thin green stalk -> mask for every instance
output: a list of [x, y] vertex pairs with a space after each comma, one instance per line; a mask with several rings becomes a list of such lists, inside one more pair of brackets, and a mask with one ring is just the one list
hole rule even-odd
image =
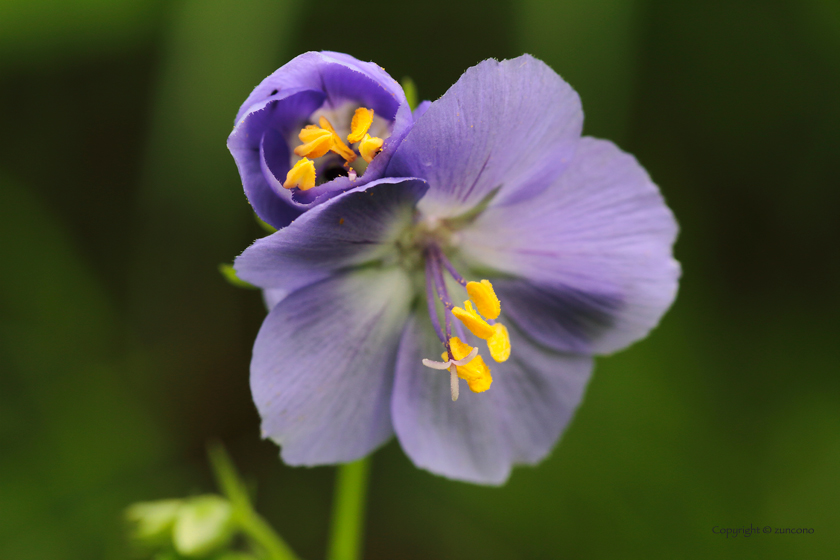
[[369, 457], [355, 462], [339, 466], [337, 474], [328, 560], [359, 560], [361, 553], [365, 513], [366, 497], [369, 469]]
[[235, 518], [239, 528], [248, 539], [250, 543], [264, 552], [269, 560], [299, 560], [292, 550], [275, 531], [254, 509], [246, 488], [227, 453], [220, 443], [211, 443], [208, 448], [208, 452], [220, 489], [233, 506]]
[[264, 551], [271, 560], [299, 560], [293, 551], [264, 519], [252, 510], [249, 515], [244, 515], [239, 519], [242, 532], [248, 537], [251, 542], [255, 544]]

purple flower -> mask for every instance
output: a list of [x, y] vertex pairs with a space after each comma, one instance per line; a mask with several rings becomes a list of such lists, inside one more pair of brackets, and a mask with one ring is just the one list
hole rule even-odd
[[238, 112], [234, 129], [228, 139], [228, 146], [239, 169], [246, 195], [259, 217], [276, 228], [283, 228], [308, 208], [348, 189], [381, 177], [394, 150], [414, 122], [402, 88], [383, 69], [372, 63], [359, 61], [345, 54], [330, 52], [308, 52], [297, 57], [262, 81], [245, 101]]
[[[450, 478], [489, 484], [505, 482], [513, 464], [536, 464], [549, 453], [580, 402], [592, 368], [592, 355], [613, 352], [647, 335], [675, 298], [680, 268], [671, 253], [678, 227], [658, 190], [636, 160], [607, 141], [581, 137], [582, 113], [577, 93], [546, 65], [528, 55], [501, 62], [487, 60], [468, 70], [444, 96], [430, 105], [395, 151], [382, 178], [353, 189], [307, 211], [286, 228], [256, 242], [235, 261], [240, 277], [273, 293], [289, 293], [272, 308], [256, 339], [250, 379], [264, 434], [282, 446], [282, 459], [295, 466], [348, 462], [369, 453], [395, 435], [415, 465]], [[458, 388], [463, 379], [470, 390]]]

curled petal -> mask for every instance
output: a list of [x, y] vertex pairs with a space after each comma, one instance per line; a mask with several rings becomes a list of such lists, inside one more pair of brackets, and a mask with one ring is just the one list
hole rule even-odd
[[[391, 154], [413, 124], [413, 118], [401, 87], [384, 70], [372, 63], [359, 61], [347, 55], [328, 52], [309, 52], [295, 58], [262, 81], [248, 97], [238, 112], [234, 129], [227, 142], [239, 169], [246, 195], [260, 218], [278, 229], [286, 226], [303, 211], [359, 184], [347, 177], [338, 177], [306, 191], [286, 191], [281, 187], [291, 166], [289, 139], [294, 138], [316, 109], [323, 107], [334, 108], [346, 102], [353, 102], [371, 110], [390, 123], [390, 135], [384, 143], [381, 152], [370, 164], [361, 179], [366, 183], [381, 178]], [[353, 159], [355, 154], [334, 142], [332, 147], [342, 153], [345, 159]], [[311, 154], [320, 154], [327, 142], [323, 140], [302, 151], [316, 150]]]
[[[248, 109], [238, 122], [228, 139], [227, 144], [239, 171], [246, 196], [259, 217], [276, 228], [283, 228], [301, 213], [302, 209], [296, 207], [282, 185], [291, 166], [290, 161], [291, 152], [282, 135], [289, 134], [299, 125], [299, 115], [311, 113], [323, 103], [325, 97], [321, 92], [297, 88], [290, 88]], [[267, 151], [264, 143], [265, 133], [269, 133]], [[269, 168], [268, 161], [274, 166]]]

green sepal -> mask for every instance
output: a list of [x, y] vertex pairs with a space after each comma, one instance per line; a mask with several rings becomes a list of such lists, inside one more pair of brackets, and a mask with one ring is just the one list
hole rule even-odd
[[229, 283], [236, 287], [248, 289], [258, 289], [257, 287], [239, 278], [233, 266], [222, 262], [219, 266], [219, 271]]
[[402, 87], [408, 103], [411, 109], [413, 110], [417, 107], [418, 103], [418, 98], [417, 89], [415, 84], [413, 80], [409, 77], [404, 77], [401, 82]]
[[270, 234], [274, 233], [279, 230], [276, 228], [264, 221], [255, 213], [254, 218], [258, 225], [264, 230]]

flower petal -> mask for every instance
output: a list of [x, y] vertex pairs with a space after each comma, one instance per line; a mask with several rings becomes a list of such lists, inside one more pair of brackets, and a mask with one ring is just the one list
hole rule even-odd
[[540, 195], [530, 200], [503, 208], [490, 208], [462, 233], [462, 254], [475, 266], [492, 269], [521, 279], [497, 278], [492, 280], [502, 302], [502, 310], [538, 342], [556, 350], [589, 353], [605, 353], [617, 350], [645, 336], [658, 322], [675, 298], [680, 269], [671, 254], [678, 227], [658, 189], [635, 159], [607, 141], [583, 138], [570, 167]]
[[396, 242], [405, 229], [412, 224], [415, 204], [428, 188], [422, 181], [410, 179], [381, 179], [347, 192], [326, 203], [309, 210], [287, 227], [257, 241], [235, 260], [234, 267], [239, 277], [256, 286], [290, 291], [325, 278], [338, 269], [396, 255]]
[[367, 107], [372, 108], [381, 116], [390, 119], [394, 118], [401, 110], [410, 112], [402, 89], [398, 83], [380, 67], [373, 63], [360, 61], [346, 54], [327, 51], [323, 52], [307, 52], [296, 57], [267, 77], [253, 90], [241, 107], [237, 115], [236, 122], [240, 121], [243, 115], [253, 106], [272, 96], [291, 88], [309, 89], [325, 92], [330, 103], [338, 104], [346, 100], [358, 101]]
[[[301, 125], [301, 115], [307, 115], [319, 107], [324, 101], [324, 94], [314, 90], [302, 90], [298, 88], [285, 90], [260, 103], [253, 106], [239, 119], [227, 143], [239, 170], [246, 195], [258, 216], [276, 228], [283, 228], [303, 211], [291, 202], [291, 194], [281, 186], [290, 167], [290, 149], [283, 138], [293, 129]], [[263, 144], [267, 132], [269, 143], [268, 154]], [[282, 175], [279, 181], [270, 171], [266, 171], [270, 166], [272, 171]]]
[[412, 113], [414, 120], [417, 121], [428, 109], [431, 104], [431, 101], [425, 100], [419, 103]]
[[484, 393], [462, 390], [457, 403], [450, 399], [449, 375], [423, 367], [422, 358], [439, 354], [442, 347], [432, 329], [428, 318], [414, 315], [408, 322], [400, 342], [392, 407], [394, 429], [405, 452], [417, 466], [450, 478], [485, 484], [501, 484], [507, 479], [514, 464], [535, 464], [544, 458], [558, 439], [580, 401], [591, 371], [592, 358], [554, 353], [538, 347], [515, 328], [509, 329], [515, 350], [507, 362], [492, 365], [494, 384]]
[[267, 310], [270, 311], [281, 301], [288, 295], [288, 291], [283, 289], [266, 289], [262, 291], [263, 300]]
[[440, 217], [456, 216], [472, 208], [495, 189], [501, 187], [493, 203], [500, 204], [533, 196], [545, 187], [549, 179], [562, 170], [571, 158], [580, 136], [583, 116], [578, 96], [571, 87], [544, 63], [528, 55], [500, 62], [487, 60], [468, 70], [442, 97], [431, 104], [409, 133], [394, 155], [386, 171], [387, 175], [421, 177], [430, 183], [430, 192], [419, 205], [423, 213]]
[[389, 406], [392, 389], [395, 358], [399, 336], [407, 316], [412, 294], [410, 280], [401, 269], [394, 267], [389, 269], [366, 270], [338, 275], [290, 294], [271, 310], [256, 339], [251, 367], [251, 386], [254, 400], [261, 416], [263, 434], [282, 446], [282, 459], [290, 465], [313, 465], [352, 461], [367, 454], [390, 438], [392, 431]]

